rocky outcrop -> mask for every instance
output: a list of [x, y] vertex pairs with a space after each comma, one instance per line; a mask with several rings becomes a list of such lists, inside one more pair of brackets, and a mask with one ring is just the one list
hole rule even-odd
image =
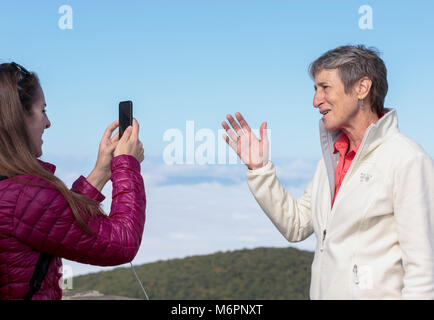
[[110, 295], [105, 295], [95, 290], [90, 291], [70, 290], [63, 290], [62, 300], [138, 300], [138, 299], [120, 296]]

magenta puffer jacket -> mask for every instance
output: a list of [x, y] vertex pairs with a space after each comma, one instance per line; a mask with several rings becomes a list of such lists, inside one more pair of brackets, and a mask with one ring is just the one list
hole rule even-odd
[[[8, 179], [0, 181], [0, 299], [22, 299], [29, 289], [29, 283], [41, 251], [54, 255], [47, 274], [39, 291], [34, 294], [33, 299], [62, 299], [62, 290], [60, 286], [62, 258], [93, 265], [108, 266], [118, 265], [132, 261], [139, 249], [144, 228], [146, 199], [143, 180], [140, 171], [140, 164], [133, 156], [121, 155], [112, 159], [111, 166], [113, 188], [111, 208], [109, 216], [100, 216], [90, 219], [88, 224], [93, 233], [92, 235], [84, 231], [77, 222], [66, 200], [59, 191], [33, 186], [27, 186]], [[106, 198], [81, 175], [74, 183], [71, 190], [101, 202]], [[19, 176], [31, 182], [49, 186], [48, 182], [33, 176]], [[44, 168], [54, 173], [55, 165], [39, 161]]]

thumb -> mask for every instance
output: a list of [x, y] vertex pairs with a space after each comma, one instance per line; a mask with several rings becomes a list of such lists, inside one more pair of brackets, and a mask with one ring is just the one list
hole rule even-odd
[[268, 141], [267, 132], [267, 122], [263, 122], [260, 128], [260, 134], [261, 140], [263, 140]]
[[113, 152], [117, 147], [120, 142], [121, 141], [117, 140], [113, 142], [112, 143], [109, 148], [111, 152]]
[[132, 133], [132, 126], [128, 126], [125, 131], [124, 131], [122, 136], [120, 140], [121, 141], [127, 141], [130, 137]]

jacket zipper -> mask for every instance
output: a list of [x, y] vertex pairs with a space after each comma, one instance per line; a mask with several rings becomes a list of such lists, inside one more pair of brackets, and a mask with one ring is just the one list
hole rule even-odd
[[324, 244], [326, 237], [326, 229], [323, 230], [323, 234], [322, 238], [320, 251], [322, 252], [324, 248]]
[[356, 263], [353, 268], [354, 282], [357, 286], [359, 283], [358, 270], [357, 265]]
[[[352, 172], [354, 167], [357, 163], [358, 159], [360, 156], [360, 152], [368, 136], [371, 129], [369, 126], [367, 130], [365, 133], [364, 139], [362, 141], [359, 149], [354, 159], [353, 160], [351, 165], [348, 171], [345, 176], [344, 181], [343, 179], [341, 186], [341, 190], [344, 183], [345, 181], [349, 179], [348, 177], [351, 173]], [[326, 215], [325, 228], [323, 231], [321, 245], [320, 250], [322, 253], [324, 249], [324, 245], [326, 237], [326, 232], [328, 227], [329, 219], [329, 215], [332, 215], [333, 210], [335, 206], [338, 196], [336, 196], [335, 202], [332, 206], [330, 212]], [[357, 265], [356, 268], [357, 270]]]

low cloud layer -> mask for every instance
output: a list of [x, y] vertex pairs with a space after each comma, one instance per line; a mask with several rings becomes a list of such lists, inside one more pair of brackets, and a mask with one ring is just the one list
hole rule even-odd
[[[157, 158], [148, 158], [142, 165], [142, 175], [144, 179], [147, 197], [147, 218], [141, 246], [133, 264], [141, 264], [161, 260], [246, 248], [265, 247], [282, 247], [291, 246], [313, 251], [315, 246], [314, 235], [299, 243], [288, 243], [263, 212], [249, 191], [245, 178], [245, 165], [231, 166], [200, 166], [196, 165], [168, 166]], [[290, 193], [296, 198], [303, 194], [305, 188], [312, 177], [316, 166], [316, 160], [288, 159], [279, 159], [275, 161], [279, 178]], [[95, 162], [89, 157], [71, 160], [66, 157], [47, 157], [46, 161], [55, 163], [58, 167], [56, 174], [70, 186], [79, 175], [87, 175], [91, 170]], [[74, 275], [96, 272], [111, 268], [86, 265], [64, 259], [64, 264], [71, 267]], [[109, 214], [111, 202], [111, 182], [102, 190], [106, 198], [102, 204], [105, 211]]]

